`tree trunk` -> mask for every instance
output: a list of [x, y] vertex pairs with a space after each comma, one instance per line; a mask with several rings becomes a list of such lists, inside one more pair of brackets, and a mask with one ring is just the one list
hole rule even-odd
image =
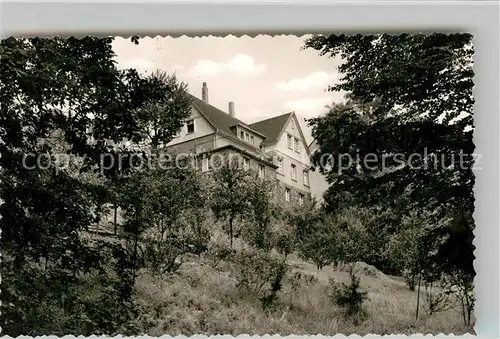
[[135, 237], [134, 244], [133, 261], [133, 276], [132, 274], [133, 281], [135, 281], [137, 268], [137, 256], [138, 238], [138, 232], [136, 232]]
[[417, 296], [416, 316], [415, 320], [418, 320], [419, 310], [420, 297], [421, 279], [421, 274], [419, 273], [418, 279]]
[[117, 235], [117, 211], [118, 207], [115, 203], [114, 208], [114, 234]]
[[232, 250], [233, 244], [233, 221], [232, 217], [229, 218], [229, 222], [230, 230], [229, 228], [230, 238], [230, 247]]

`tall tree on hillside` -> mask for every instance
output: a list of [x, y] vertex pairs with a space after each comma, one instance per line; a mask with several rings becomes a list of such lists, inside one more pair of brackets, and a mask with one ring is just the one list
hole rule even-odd
[[232, 248], [234, 233], [234, 226], [235, 222], [242, 219], [249, 211], [249, 204], [248, 197], [249, 185], [251, 177], [251, 173], [240, 166], [239, 162], [227, 155], [220, 166], [214, 170], [213, 174], [214, 184], [212, 189], [211, 208], [216, 218], [228, 222], [228, 231], [230, 239], [230, 247]]
[[191, 107], [191, 100], [187, 90], [187, 85], [183, 82], [178, 81], [174, 73], [172, 76], [164, 71], [157, 70], [150, 75], [142, 79], [145, 97], [154, 98], [153, 100], [148, 100], [142, 107], [138, 109], [142, 124], [140, 126], [144, 134], [144, 138], [148, 141], [153, 151], [157, 151], [159, 147], [165, 146], [182, 126], [185, 118], [189, 116]]
[[[449, 272], [457, 269], [464, 270], [470, 277], [474, 276], [472, 239], [474, 199], [472, 188], [474, 183], [473, 166], [472, 118], [473, 104], [472, 36], [468, 34], [436, 34], [427, 35], [422, 34], [378, 35], [339, 35], [317, 36], [305, 40], [305, 48], [312, 48], [329, 57], [341, 57], [343, 61], [338, 70], [343, 76], [338, 84], [331, 86], [328, 90], [348, 92], [348, 103], [333, 106], [326, 116], [312, 120], [313, 134], [320, 146], [320, 152], [315, 154], [314, 161], [319, 165], [323, 153], [333, 154], [335, 162], [328, 168], [319, 166], [332, 185], [325, 198], [331, 211], [347, 197], [350, 203], [366, 206], [377, 204], [405, 214], [416, 208], [433, 210], [439, 207], [441, 214], [435, 215], [436, 221], [451, 216], [455, 222], [428, 232], [446, 239], [445, 245], [440, 246], [433, 260], [434, 272]], [[428, 240], [437, 246], [438, 242], [430, 236]], [[463, 249], [459, 254], [453, 249], [457, 246]], [[354, 160], [349, 164], [349, 157]]]
[[[139, 95], [144, 102], [136, 111], [138, 122], [137, 129], [142, 142], [139, 148], [149, 154], [149, 161], [157, 168], [161, 166], [167, 166], [165, 153], [160, 154], [161, 149], [168, 143], [182, 126], [185, 118], [189, 116], [191, 108], [191, 103], [186, 84], [177, 80], [175, 76], [159, 70], [148, 76], [138, 79], [140, 91]], [[120, 191], [120, 187], [123, 183], [123, 177], [132, 169], [133, 156], [128, 153], [127, 147], [122, 146], [108, 151], [109, 156], [103, 158], [102, 174], [109, 180], [109, 200], [113, 205], [114, 219], [113, 223], [115, 234], [117, 230], [117, 215]]]
[[274, 198], [275, 197], [276, 183], [272, 180], [261, 178], [255, 173], [253, 180], [248, 183], [247, 200], [249, 205], [248, 216], [249, 222], [245, 230], [248, 242], [258, 248], [266, 251], [271, 250], [274, 242], [273, 237], [273, 221], [279, 220], [279, 209]]

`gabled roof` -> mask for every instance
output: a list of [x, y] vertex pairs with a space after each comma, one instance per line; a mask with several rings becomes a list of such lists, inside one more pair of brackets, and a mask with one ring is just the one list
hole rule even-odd
[[314, 138], [310, 143], [308, 146], [308, 147], [311, 151], [312, 148], [318, 147], [318, 144], [316, 138]]
[[[239, 125], [260, 136], [264, 139], [262, 143], [263, 146], [271, 145], [277, 142], [291, 119], [296, 119], [294, 111], [271, 118], [253, 123], [249, 125], [225, 112], [190, 94], [193, 106], [194, 106], [216, 130], [239, 141], [239, 140], [234, 127]], [[306, 151], [309, 156], [310, 154], [309, 150], [301, 129], [298, 124], [298, 128], [302, 141], [306, 146]]]
[[282, 132], [289, 120], [293, 112], [288, 113], [284, 114], [278, 116], [257, 122], [250, 125], [250, 127], [267, 136], [263, 143], [264, 146], [272, 144], [277, 142]]
[[242, 126], [247, 129], [265, 138], [266, 136], [255, 130], [247, 124], [223, 111], [192, 95], [191, 94], [192, 103], [208, 121], [212, 124], [214, 128], [226, 134], [232, 135], [236, 135], [232, 128], [238, 125]]

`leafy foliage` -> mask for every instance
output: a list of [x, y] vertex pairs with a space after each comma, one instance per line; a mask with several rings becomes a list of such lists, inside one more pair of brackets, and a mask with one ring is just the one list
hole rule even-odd
[[332, 288], [332, 292], [331, 297], [334, 303], [339, 306], [346, 308], [346, 312], [348, 316], [353, 316], [359, 314], [362, 310], [362, 306], [363, 302], [367, 299], [367, 292], [359, 290], [360, 286], [360, 279], [351, 272], [350, 275], [350, 282], [348, 285], [344, 283], [339, 284], [332, 280], [329, 282]]
[[[428, 232], [426, 240], [436, 243], [436, 235], [447, 240], [434, 258], [435, 272], [449, 272], [459, 266], [472, 273], [473, 190], [474, 178], [472, 171], [474, 146], [472, 141], [473, 83], [471, 35], [465, 34], [385, 35], [317, 36], [307, 40], [304, 47], [316, 49], [323, 55], [342, 57], [344, 61], [338, 69], [343, 75], [340, 83], [329, 89], [348, 92], [348, 102], [331, 107], [327, 116], [311, 120], [314, 134], [322, 150], [314, 155], [314, 161], [319, 165], [323, 153], [332, 153], [335, 159], [340, 155], [350, 155], [351, 159], [373, 157], [368, 161], [357, 161], [349, 165], [347, 157], [328, 168], [321, 168], [332, 185], [326, 196], [328, 209], [334, 212], [346, 204], [364, 206], [378, 205], [398, 212], [399, 218], [416, 210], [439, 210], [442, 214], [435, 218], [449, 218], [462, 221], [464, 236], [449, 237], [452, 226], [443, 225]], [[468, 250], [462, 252], [459, 259], [453, 249], [459, 243]]]
[[[474, 144], [472, 140], [473, 86], [472, 36], [468, 34], [434, 34], [367, 35], [338, 35], [316, 36], [306, 40], [305, 47], [315, 49], [322, 55], [343, 58], [338, 71], [343, 75], [340, 82], [328, 90], [346, 92], [347, 103], [331, 106], [326, 116], [310, 120], [314, 135], [321, 149], [314, 156], [314, 161], [326, 175], [331, 185], [325, 197], [327, 210], [336, 214], [347, 206], [374, 206], [391, 211], [396, 222], [384, 223], [382, 228], [389, 238], [389, 248], [396, 270], [415, 271], [415, 267], [426, 283], [438, 282], [459, 272], [472, 279], [474, 275], [473, 265], [473, 223], [474, 198], [473, 194], [474, 176], [472, 172]], [[333, 155], [334, 163], [322, 164], [321, 157], [327, 153]], [[377, 266], [385, 270], [392, 269], [380, 261]], [[400, 219], [402, 227], [395, 227]], [[412, 282], [416, 274], [410, 273]], [[408, 222], [408, 217], [417, 223]], [[437, 211], [431, 215], [426, 211]]]
[[282, 289], [282, 282], [290, 267], [284, 262], [275, 258], [269, 253], [258, 250], [244, 250], [237, 254], [235, 258], [235, 262], [237, 270], [236, 275], [237, 283], [237, 287], [244, 291], [249, 291], [258, 295], [262, 303], [263, 310], [273, 305], [277, 299], [279, 293]]
[[275, 243], [275, 235], [272, 227], [278, 223], [280, 215], [279, 207], [274, 200], [275, 188], [276, 183], [270, 180], [266, 180], [262, 178], [256, 177], [248, 181], [246, 187], [246, 192], [248, 204], [248, 209], [246, 213], [246, 218], [247, 222], [244, 231], [244, 235], [248, 243], [257, 248], [267, 251], [271, 250]]
[[[118, 183], [111, 193], [94, 173], [102, 169], [102, 155], [112, 152], [124, 139], [139, 144], [144, 138], [143, 126], [151, 122], [151, 116], [143, 113], [151, 102], [158, 102], [162, 111], [171, 115], [161, 135], [166, 140], [180, 125], [182, 117], [186, 112], [185, 88], [173, 78], [157, 77], [141, 78], [135, 70], [117, 70], [110, 38], [86, 37], [81, 39], [73, 38], [52, 38], [6, 39], [1, 41], [0, 82], [0, 196], [2, 203], [0, 207], [4, 259], [2, 269], [5, 284], [10, 287], [2, 294], [7, 303], [1, 306], [5, 324], [2, 329], [11, 336], [21, 335], [66, 334], [73, 331], [78, 334], [127, 332], [122, 327], [135, 312], [131, 301], [136, 263], [136, 253], [122, 243], [114, 244], [109, 241], [91, 242], [84, 236], [90, 227], [98, 221], [104, 211], [103, 205], [109, 201], [118, 202]], [[97, 277], [104, 294], [90, 294], [88, 299], [81, 300], [86, 278]], [[54, 162], [61, 153], [71, 160], [80, 160], [69, 167], [54, 167]], [[122, 177], [122, 173], [114, 169], [103, 174], [110, 180]], [[135, 228], [149, 218], [138, 208]], [[129, 203], [138, 197], [137, 193], [129, 197]]]
[[234, 223], [242, 219], [248, 214], [249, 208], [248, 197], [249, 199], [248, 189], [251, 178], [251, 173], [242, 168], [239, 163], [227, 155], [223, 164], [214, 171], [213, 176], [213, 186], [211, 204], [211, 209], [217, 219], [227, 220], [229, 228], [228, 231], [230, 238], [230, 246], [232, 249], [234, 232]]

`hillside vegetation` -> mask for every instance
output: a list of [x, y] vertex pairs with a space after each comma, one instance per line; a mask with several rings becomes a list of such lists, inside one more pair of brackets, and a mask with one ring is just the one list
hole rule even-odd
[[304, 335], [319, 334], [331, 335], [340, 334], [404, 334], [423, 333], [437, 334], [441, 333], [458, 335], [469, 332], [462, 320], [460, 314], [453, 310], [430, 315], [423, 315], [415, 322], [416, 292], [409, 291], [403, 283], [389, 278], [383, 279], [366, 276], [361, 276], [361, 283], [368, 292], [368, 300], [365, 305], [367, 316], [364, 321], [359, 322], [345, 317], [341, 308], [335, 306], [327, 296], [329, 289], [328, 279], [332, 278], [338, 281], [348, 282], [349, 278], [348, 273], [339, 271], [329, 266], [318, 272], [314, 266], [297, 260], [292, 271], [301, 274], [300, 285], [292, 291], [292, 283], [287, 281], [284, 285], [280, 301], [274, 308], [264, 312], [256, 295], [242, 293], [235, 289], [236, 281], [231, 271], [231, 266], [226, 263], [217, 268], [212, 268], [210, 259], [190, 257], [176, 275], [156, 277], [142, 271], [138, 278], [135, 298], [142, 311], [137, 321], [142, 333], [158, 336], [167, 333], [172, 335], [213, 334], [258, 334]]

